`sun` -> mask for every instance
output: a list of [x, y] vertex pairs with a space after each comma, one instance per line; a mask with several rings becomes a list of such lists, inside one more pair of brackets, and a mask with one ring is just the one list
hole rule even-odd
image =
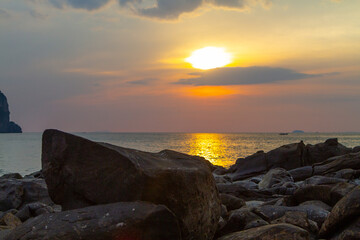
[[193, 52], [190, 57], [186, 58], [185, 61], [191, 64], [195, 68], [206, 70], [215, 68], [222, 67], [230, 63], [231, 63], [231, 56], [230, 54], [226, 52], [224, 48], [214, 47], [204, 47]]

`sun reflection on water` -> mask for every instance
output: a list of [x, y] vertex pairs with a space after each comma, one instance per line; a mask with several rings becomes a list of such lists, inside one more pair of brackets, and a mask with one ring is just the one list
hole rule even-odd
[[[226, 154], [226, 141], [221, 134], [205, 133], [198, 133], [194, 134], [191, 134], [191, 138], [189, 142], [189, 146], [190, 148], [188, 153], [191, 155], [196, 155], [201, 156], [210, 161], [212, 164], [224, 166], [228, 166], [231, 160], [225, 158]], [[229, 161], [229, 163], [226, 162]]]

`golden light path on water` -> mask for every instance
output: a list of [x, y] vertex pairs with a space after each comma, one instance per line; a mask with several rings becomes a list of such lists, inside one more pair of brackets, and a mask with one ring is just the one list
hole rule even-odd
[[228, 146], [228, 141], [222, 134], [208, 133], [195, 133], [191, 134], [191, 138], [189, 142], [189, 149], [188, 154], [193, 155], [201, 156], [210, 161], [213, 165], [228, 166], [233, 164], [234, 159], [224, 159], [224, 156], [229, 155], [227, 154]]

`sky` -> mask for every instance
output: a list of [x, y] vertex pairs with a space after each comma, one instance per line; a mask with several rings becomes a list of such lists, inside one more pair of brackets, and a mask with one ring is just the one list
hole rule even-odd
[[[0, 90], [8, 97], [12, 120], [20, 124], [25, 132], [40, 132], [48, 128], [55, 128], [66, 131], [77, 132], [111, 131], [118, 132], [286, 132], [298, 129], [311, 132], [360, 132], [360, 0], [111, 0], [0, 0]], [[223, 48], [231, 57], [231, 62], [224, 66], [207, 70], [197, 69], [186, 61], [194, 51], [206, 47]]]

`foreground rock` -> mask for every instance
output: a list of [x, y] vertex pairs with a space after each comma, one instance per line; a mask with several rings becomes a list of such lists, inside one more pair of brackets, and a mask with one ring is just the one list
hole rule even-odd
[[219, 238], [219, 240], [268, 240], [272, 239], [281, 240], [288, 240], [292, 239], [301, 240], [309, 240], [309, 233], [303, 229], [289, 224], [274, 224], [272, 225], [268, 225], [260, 227], [254, 228], [248, 230], [232, 233], [223, 237]]
[[70, 134], [55, 130], [46, 130], [43, 135], [42, 164], [42, 172], [45, 178], [50, 196], [55, 203], [62, 205], [64, 210], [81, 208], [93, 205], [125, 201], [134, 201], [139, 200], [165, 205], [175, 214], [178, 219], [183, 239], [212, 239], [216, 230], [220, 215], [220, 198], [210, 169], [210, 163], [202, 158], [167, 150], [156, 153], [150, 153], [114, 146], [109, 144], [93, 142]]
[[[333, 208], [329, 216], [326, 220], [322, 226], [320, 232], [320, 236], [327, 237], [335, 232], [343, 230], [347, 225], [352, 224], [353, 220], [359, 218], [360, 212], [360, 185], [339, 201]], [[360, 228], [357, 229], [360, 230]]]
[[171, 239], [178, 240], [182, 239], [178, 223], [176, 218], [172, 212], [164, 206], [141, 202], [134, 202], [132, 203], [118, 203], [95, 206], [52, 214], [45, 214], [32, 219], [19, 226], [4, 239], [9, 240], [34, 240], [38, 239], [59, 240], [102, 240], [106, 239], [119, 240], [127, 240], [131, 239], [138, 240], [167, 240]]

